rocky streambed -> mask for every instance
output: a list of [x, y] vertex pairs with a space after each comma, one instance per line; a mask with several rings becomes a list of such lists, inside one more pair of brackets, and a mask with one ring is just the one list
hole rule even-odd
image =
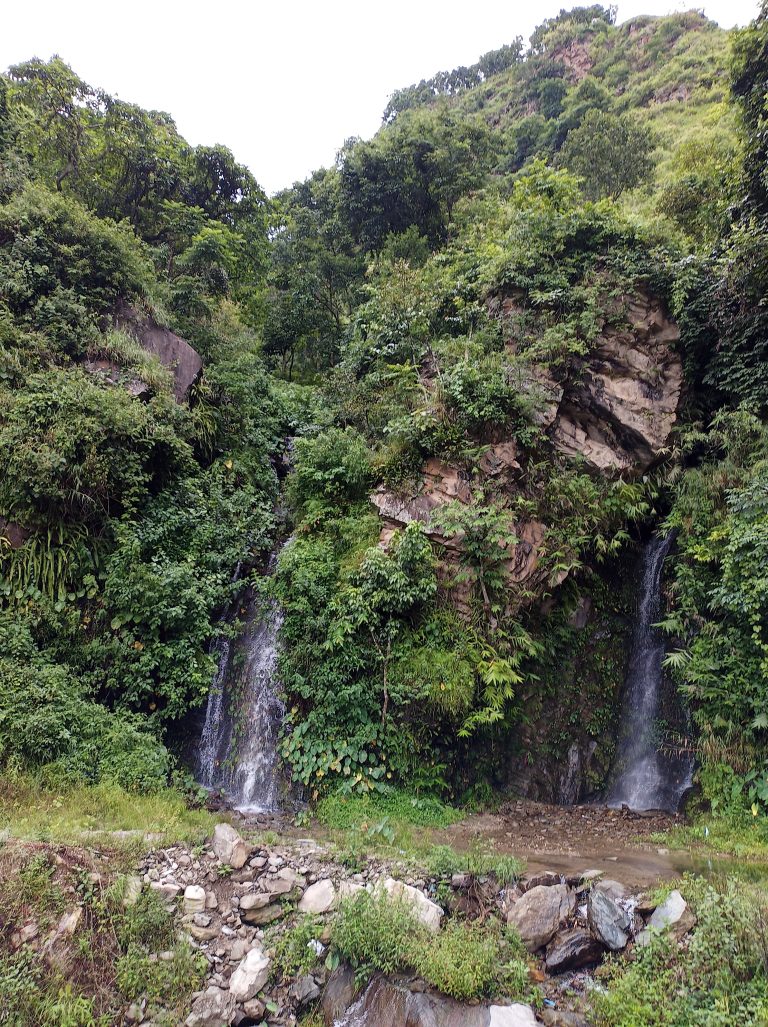
[[[532, 873], [503, 888], [491, 874], [479, 878], [463, 872], [442, 878], [421, 875], [405, 862], [372, 859], [354, 872], [340, 863], [332, 847], [310, 839], [285, 839], [268, 845], [246, 841], [231, 825], [221, 823], [201, 853], [177, 846], [149, 852], [128, 892], [137, 896], [144, 887], [154, 890], [177, 916], [179, 929], [204, 956], [209, 966], [204, 988], [194, 996], [185, 1027], [245, 1027], [262, 1023], [292, 1025], [316, 1005], [327, 1027], [433, 1027], [438, 1024], [470, 1027], [530, 1027], [538, 1023], [566, 1027], [589, 1024], [588, 993], [593, 984], [592, 972], [608, 953], [628, 953], [647, 942], [653, 929], [668, 930], [678, 940], [694, 927], [693, 916], [679, 892], [673, 891], [662, 904], [596, 869], [567, 874], [548, 871]], [[542, 1000], [534, 1006], [501, 997], [492, 1002], [464, 1005], [438, 993], [416, 977], [374, 975], [361, 989], [351, 967], [325, 959], [331, 949], [333, 914], [342, 898], [364, 890], [388, 894], [410, 905], [416, 917], [435, 934], [451, 916], [496, 917], [516, 927], [530, 956], [529, 978], [539, 986]], [[303, 913], [315, 916], [316, 934], [309, 942], [317, 956], [311, 971], [286, 979], [276, 961], [276, 937]], [[155, 1024], [145, 1003], [137, 1002], [126, 1011], [124, 1023]]]

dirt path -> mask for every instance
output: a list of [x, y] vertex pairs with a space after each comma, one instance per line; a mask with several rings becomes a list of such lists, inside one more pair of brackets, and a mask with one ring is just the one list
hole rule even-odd
[[472, 815], [446, 829], [433, 832], [433, 840], [462, 850], [480, 842], [493, 844], [497, 852], [511, 854], [526, 860], [529, 870], [535, 872], [547, 870], [568, 874], [597, 869], [629, 886], [646, 887], [679, 874], [692, 865], [690, 856], [684, 852], [674, 852], [651, 840], [651, 835], [667, 830], [682, 821], [679, 817], [660, 812], [643, 814], [594, 806], [556, 806], [521, 800], [505, 804], [498, 813]]

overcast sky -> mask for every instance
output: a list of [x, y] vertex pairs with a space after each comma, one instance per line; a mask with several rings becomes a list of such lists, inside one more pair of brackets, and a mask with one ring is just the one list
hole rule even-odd
[[[439, 71], [474, 62], [482, 54], [521, 35], [527, 39], [536, 24], [573, 4], [565, 0], [542, 0], [538, 3], [497, 0], [233, 0], [222, 2], [191, 0], [131, 0], [123, 5], [105, 0], [30, 0], [26, 3], [1, 3], [0, 64], [3, 68], [34, 56], [46, 59], [56, 52], [87, 82], [145, 107], [171, 112], [182, 134], [193, 144], [220, 142], [230, 147], [239, 161], [247, 164], [265, 189], [274, 191], [333, 161], [337, 150], [348, 136], [371, 136], [376, 130], [390, 92]], [[619, 22], [641, 13], [660, 14], [699, 6], [724, 27], [746, 23], [757, 14], [758, 0], [714, 0], [708, 3], [661, 0], [629, 0], [619, 3]]]

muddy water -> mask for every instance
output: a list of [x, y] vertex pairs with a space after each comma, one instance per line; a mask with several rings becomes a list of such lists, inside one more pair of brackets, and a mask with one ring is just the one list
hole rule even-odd
[[667, 830], [681, 822], [679, 817], [659, 812], [649, 816], [623, 815], [618, 811], [599, 807], [553, 807], [542, 804], [522, 802], [514, 804], [512, 813], [473, 815], [448, 828], [432, 832], [432, 840], [438, 844], [448, 844], [460, 851], [477, 846], [491, 846], [498, 854], [509, 854], [525, 861], [529, 874], [549, 870], [566, 876], [580, 874], [588, 870], [601, 870], [606, 877], [618, 880], [629, 888], [645, 889], [690, 871], [709, 876], [727, 875], [763, 880], [768, 879], [768, 866], [761, 864], [744, 864], [722, 857], [707, 857], [684, 850], [674, 850], [654, 841], [652, 835]]

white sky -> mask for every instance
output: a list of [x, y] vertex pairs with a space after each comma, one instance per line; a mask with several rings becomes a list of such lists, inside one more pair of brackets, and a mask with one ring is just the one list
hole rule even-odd
[[[129, 0], [128, 4], [107, 0], [0, 0], [0, 67], [57, 53], [86, 81], [141, 106], [171, 112], [182, 134], [193, 144], [225, 143], [270, 193], [333, 161], [337, 149], [349, 136], [374, 134], [391, 91], [448, 68], [474, 63], [481, 54], [522, 35], [526, 40], [537, 23], [576, 3], [571, 0], [542, 0], [537, 4], [515, 0], [225, 0]], [[627, 0], [619, 3], [619, 22], [639, 14], [662, 14], [698, 6], [724, 27], [747, 23], [757, 14], [758, 0], [716, 0], [690, 3], [680, 0]]]

